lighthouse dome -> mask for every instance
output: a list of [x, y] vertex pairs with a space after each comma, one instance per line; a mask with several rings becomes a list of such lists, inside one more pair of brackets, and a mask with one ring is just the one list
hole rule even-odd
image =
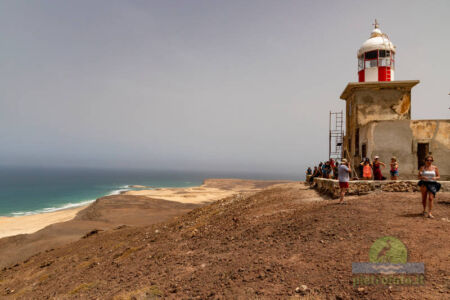
[[393, 52], [394, 54], [396, 51], [395, 47], [393, 44], [389, 39], [386, 34], [382, 33], [380, 29], [377, 26], [372, 32], [370, 38], [364, 42], [358, 51], [358, 57], [362, 55], [363, 53], [368, 52], [374, 50], [389, 50]]
[[359, 49], [357, 54], [358, 62], [358, 78], [359, 82], [378, 81], [393, 81], [394, 79], [395, 60], [396, 48], [386, 35], [380, 31], [378, 22], [375, 20], [375, 26], [371, 33], [370, 38], [365, 41]]

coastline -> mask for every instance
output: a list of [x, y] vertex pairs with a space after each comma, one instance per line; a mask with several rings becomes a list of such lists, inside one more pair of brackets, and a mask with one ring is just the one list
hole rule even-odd
[[[150, 189], [135, 190], [121, 189], [99, 198], [100, 200], [105, 198], [117, 196], [122, 196], [126, 197], [131, 196], [143, 197], [149, 199], [153, 199], [164, 200], [182, 204], [188, 204], [199, 205], [208, 203], [240, 193], [256, 192], [270, 183], [274, 184], [286, 181], [261, 181], [237, 179], [205, 179], [202, 185], [187, 187], [177, 187], [155, 188], [147, 186], [138, 186], [141, 188], [152, 188]], [[97, 201], [93, 201], [85, 205], [54, 211], [28, 215], [14, 216], [0, 216], [0, 239], [22, 234], [32, 234], [50, 225], [63, 222], [74, 220], [78, 213], [93, 206]], [[139, 187], [132, 185], [128, 187]]]
[[92, 204], [87, 204], [82, 206], [55, 211], [51, 212], [47, 212], [29, 215], [19, 216], [0, 216], [0, 238], [22, 234], [30, 234], [38, 231], [44, 228], [49, 225], [57, 223], [64, 222], [71, 220], [75, 217], [78, 212], [86, 208]]
[[[47, 211], [43, 209], [38, 212], [32, 212], [19, 215], [7, 216], [0, 216], [0, 239], [2, 238], [14, 236], [22, 234], [32, 234], [50, 225], [58, 223], [65, 222], [72, 220], [76, 217], [77, 213], [92, 205], [97, 200], [89, 200], [78, 203], [68, 203], [59, 208], [50, 208], [53, 210]], [[115, 190], [99, 198], [123, 194], [130, 190], [127, 188], [120, 188], [122, 189]]]
[[[53, 208], [49, 212], [44, 209], [36, 213], [32, 212], [21, 215], [5, 216], [0, 216], [0, 239], [2, 238], [14, 236], [22, 234], [32, 234], [50, 225], [72, 220], [76, 217], [77, 213], [92, 205], [97, 200], [90, 200], [77, 203], [69, 203], [64, 205], [60, 208]], [[123, 194], [130, 190], [127, 188], [121, 188], [99, 198]]]
[[[203, 185], [188, 187], [160, 188], [154, 188], [149, 186], [131, 185], [126, 188], [116, 190], [99, 198], [119, 195], [142, 196], [182, 203], [199, 204], [217, 200], [224, 197], [232, 195], [234, 193], [211, 187], [203, 187]], [[77, 213], [91, 206], [96, 201], [95, 200], [83, 205], [50, 211], [45, 211], [37, 213], [23, 215], [9, 216], [0, 216], [0, 238], [10, 237], [22, 234], [32, 234], [50, 225], [72, 220], [76, 217]], [[128, 187], [137, 188], [142, 188], [142, 190], [129, 190]]]

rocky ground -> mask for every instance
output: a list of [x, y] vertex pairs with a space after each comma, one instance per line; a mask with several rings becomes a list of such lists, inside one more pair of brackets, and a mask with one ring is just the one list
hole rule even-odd
[[[0, 297], [25, 299], [33, 298], [128, 299], [154, 299], [158, 298], [183, 299], [279, 299], [303, 297], [309, 299], [351, 299], [356, 298], [379, 299], [389, 298], [400, 299], [445, 299], [450, 297], [450, 193], [440, 193], [435, 208], [435, 219], [426, 219], [421, 216], [420, 194], [416, 193], [389, 193], [385, 192], [348, 197], [348, 205], [338, 205], [336, 200], [324, 198], [301, 183], [287, 183], [273, 186], [252, 194], [232, 196], [195, 209], [183, 215], [162, 223], [141, 227], [122, 226], [107, 231], [93, 232], [75, 242], [40, 253], [0, 271]], [[388, 235], [399, 238], [408, 248], [408, 262], [425, 262], [426, 274], [425, 284], [421, 286], [381, 286], [353, 287], [351, 262], [367, 262], [370, 247], [377, 238]]]
[[[88, 207], [77, 213], [75, 218], [69, 221], [52, 224], [32, 234], [21, 234], [0, 239], [0, 268], [22, 261], [32, 255], [52, 248], [56, 248], [79, 239], [87, 233], [93, 230], [109, 230], [121, 225], [138, 226], [150, 225], [167, 220], [175, 216], [183, 214], [195, 208], [218, 199], [234, 195], [238, 193], [245, 194], [253, 193], [272, 185], [282, 183], [286, 181], [253, 180], [235, 179], [206, 179], [201, 186], [182, 188], [160, 188], [153, 190], [147, 190], [137, 191], [137, 195], [124, 193], [117, 195], [101, 197]], [[41, 214], [37, 217], [42, 219], [46, 218], [47, 214]]]

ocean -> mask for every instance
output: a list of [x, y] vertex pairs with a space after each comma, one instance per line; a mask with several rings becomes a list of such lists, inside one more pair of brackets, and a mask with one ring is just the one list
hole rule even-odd
[[227, 177], [257, 179], [294, 179], [274, 175], [248, 174], [237, 173], [217, 174], [205, 172], [183, 172], [128, 170], [112, 170], [69, 168], [36, 168], [14, 167], [0, 167], [0, 216], [18, 216], [49, 212], [80, 206], [90, 203], [103, 196], [118, 194], [122, 191], [131, 190], [130, 185], [141, 185], [155, 187], [184, 187], [201, 185], [205, 178], [223, 178]]

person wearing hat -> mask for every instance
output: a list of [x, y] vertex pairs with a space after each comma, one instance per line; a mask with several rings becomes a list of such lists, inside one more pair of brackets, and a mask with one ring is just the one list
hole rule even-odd
[[373, 165], [373, 170], [374, 180], [382, 180], [383, 178], [381, 171], [381, 167], [383, 167], [383, 169], [386, 165], [383, 162], [379, 161], [379, 156], [375, 156], [374, 158]]
[[338, 177], [340, 189], [340, 200], [339, 204], [344, 203], [344, 196], [349, 187], [349, 183], [351, 170], [346, 159], [342, 159], [342, 161], [338, 169]]

